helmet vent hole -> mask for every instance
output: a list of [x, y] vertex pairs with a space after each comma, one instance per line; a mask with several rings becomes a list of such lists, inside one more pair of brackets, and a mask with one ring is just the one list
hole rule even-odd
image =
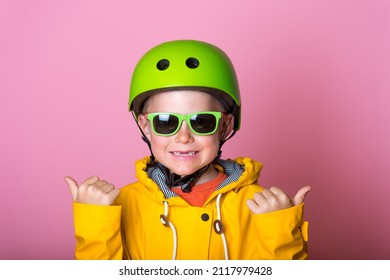
[[200, 63], [198, 59], [191, 57], [187, 59], [186, 62], [187, 67], [191, 69], [194, 69], [198, 67]]
[[169, 60], [165, 59], [161, 59], [160, 62], [159, 60], [156, 66], [158, 70], [162, 71], [166, 70], [169, 66], [170, 64]]

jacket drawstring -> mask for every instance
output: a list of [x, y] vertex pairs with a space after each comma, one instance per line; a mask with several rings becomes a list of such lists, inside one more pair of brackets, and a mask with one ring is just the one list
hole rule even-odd
[[224, 247], [225, 259], [228, 260], [229, 260], [228, 250], [226, 238], [224, 232], [223, 233], [224, 229], [221, 219], [221, 218], [220, 199], [222, 195], [222, 193], [220, 193], [217, 197], [216, 205], [217, 209], [217, 220], [214, 221], [214, 229], [216, 233], [221, 235], [222, 240]]
[[173, 240], [174, 244], [173, 251], [172, 260], [174, 260], [176, 259], [177, 249], [177, 237], [176, 230], [173, 224], [168, 219], [168, 202], [166, 201], [164, 201], [164, 214], [160, 215], [160, 219], [161, 223], [165, 226], [169, 226], [171, 228], [173, 236]]
[[[225, 259], [229, 260], [228, 250], [226, 238], [224, 232], [223, 233], [224, 229], [221, 219], [221, 212], [220, 201], [222, 194], [218, 194], [216, 203], [217, 211], [217, 220], [214, 221], [214, 230], [216, 233], [221, 235], [222, 241], [223, 242]], [[172, 260], [176, 260], [177, 248], [177, 235], [176, 230], [173, 224], [173, 223], [168, 220], [168, 202], [164, 200], [164, 214], [160, 214], [160, 220], [163, 225], [167, 227], [168, 226], [171, 228], [173, 236], [173, 240], [174, 244], [173, 249], [173, 253]]]

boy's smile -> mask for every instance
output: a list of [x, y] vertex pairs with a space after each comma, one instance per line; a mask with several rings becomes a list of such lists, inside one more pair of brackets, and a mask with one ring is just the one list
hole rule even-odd
[[189, 151], [185, 152], [175, 151], [170, 152], [175, 156], [178, 157], [190, 157], [194, 156], [197, 152], [198, 151]]

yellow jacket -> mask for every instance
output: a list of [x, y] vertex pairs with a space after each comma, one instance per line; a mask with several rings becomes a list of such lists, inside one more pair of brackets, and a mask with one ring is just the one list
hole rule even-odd
[[253, 198], [254, 193], [263, 190], [257, 183], [262, 165], [248, 158], [239, 158], [234, 161], [220, 161], [231, 163], [236, 170], [241, 169], [240, 176], [235, 178], [232, 172], [221, 166], [216, 166], [229, 175], [225, 185], [216, 190], [205, 203], [203, 207], [193, 207], [178, 196], [164, 194], [158, 184], [150, 178], [146, 170], [149, 157], [136, 161], [136, 173], [138, 182], [125, 186], [121, 190], [115, 206], [100, 206], [74, 203], [74, 215], [76, 243], [76, 259], [191, 259], [195, 260], [220, 259], [307, 259], [307, 223], [303, 221], [303, 204], [279, 211], [256, 215], [252, 214], [246, 205], [246, 200]]

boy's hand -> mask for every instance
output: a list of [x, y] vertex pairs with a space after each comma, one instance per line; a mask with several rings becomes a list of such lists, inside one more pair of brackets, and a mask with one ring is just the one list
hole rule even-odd
[[291, 207], [303, 203], [304, 199], [307, 194], [311, 189], [310, 185], [300, 189], [297, 193], [292, 200], [281, 190], [277, 187], [273, 187], [269, 189], [265, 189], [261, 192], [255, 193], [254, 195], [254, 199], [249, 199], [247, 202], [247, 207], [251, 210], [253, 214], [258, 214], [276, 211]]
[[65, 181], [66, 181], [69, 187], [74, 202], [89, 204], [100, 205], [112, 205], [120, 193], [119, 189], [116, 189], [114, 185], [110, 184], [106, 180], [101, 180], [96, 176], [92, 176], [85, 181], [79, 186], [73, 178], [69, 177], [65, 177]]

